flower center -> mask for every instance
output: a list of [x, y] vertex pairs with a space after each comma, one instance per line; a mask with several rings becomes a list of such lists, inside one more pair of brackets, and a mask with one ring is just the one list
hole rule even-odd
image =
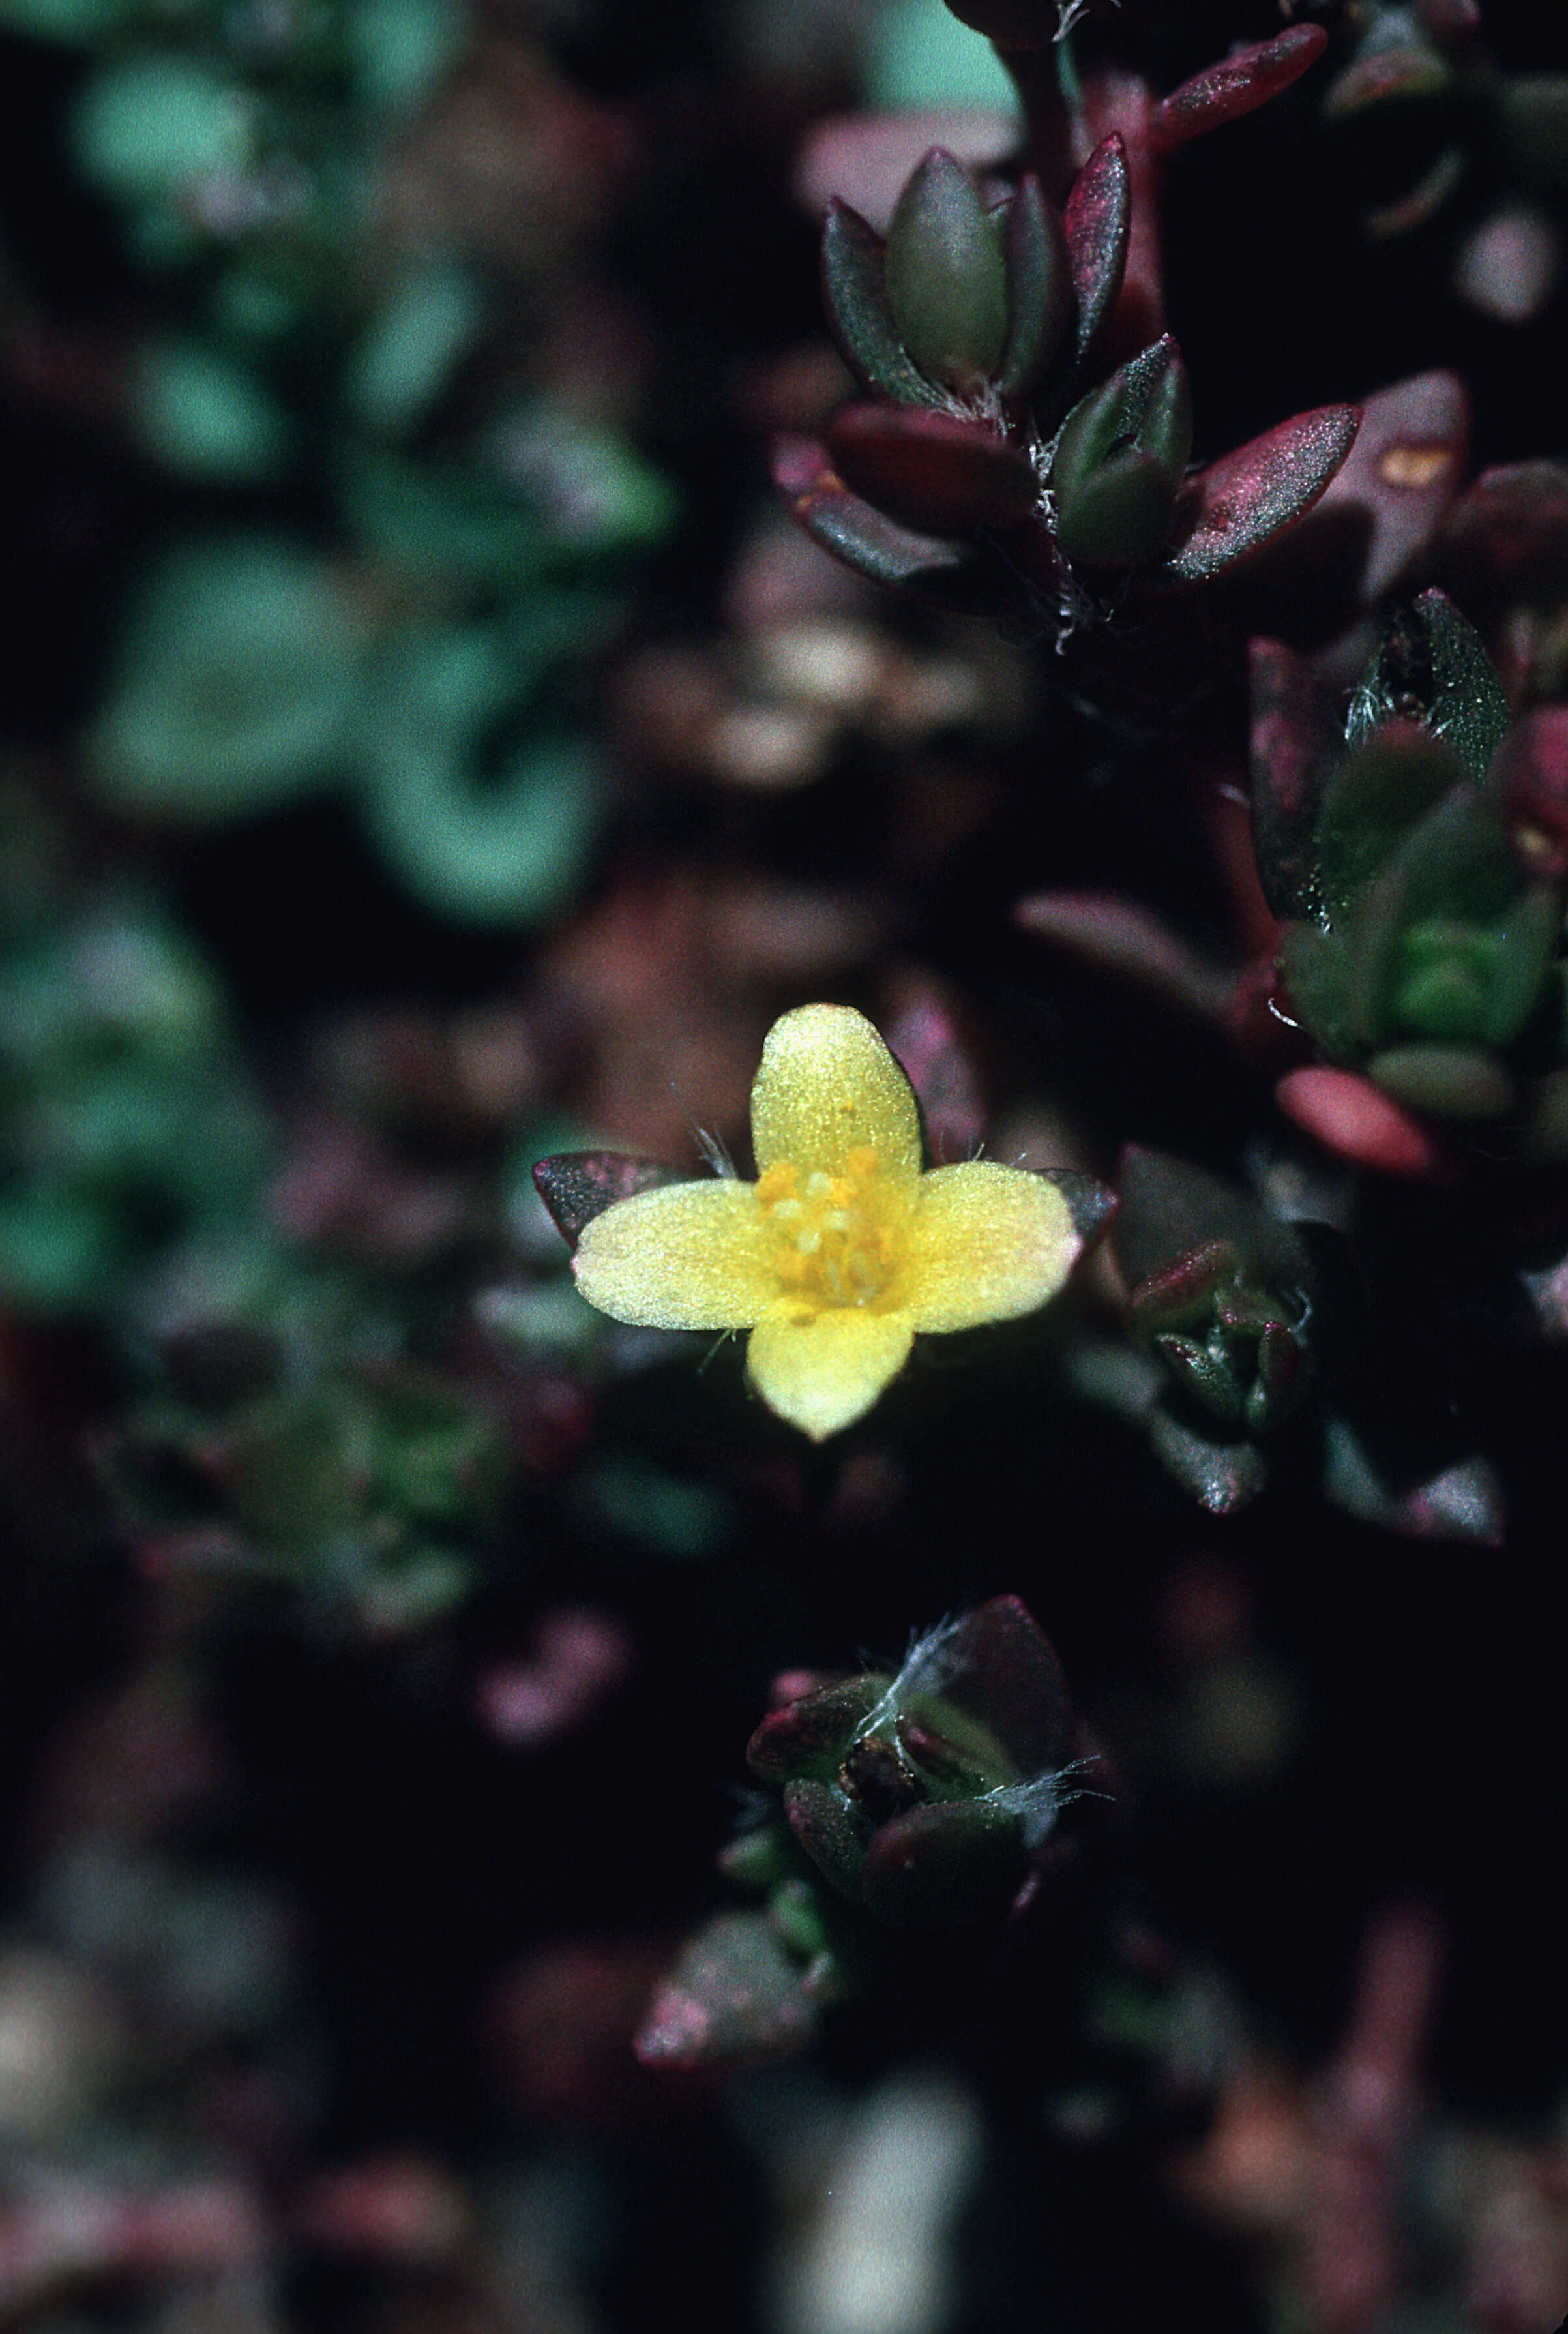
[[817, 1171], [803, 1177], [793, 1163], [782, 1161], [769, 1167], [755, 1188], [774, 1238], [774, 1267], [784, 1292], [807, 1300], [813, 1309], [865, 1307], [885, 1293], [899, 1260], [897, 1232], [904, 1212], [899, 1188], [880, 1172], [876, 1151], [861, 1146], [850, 1152], [838, 1176]]

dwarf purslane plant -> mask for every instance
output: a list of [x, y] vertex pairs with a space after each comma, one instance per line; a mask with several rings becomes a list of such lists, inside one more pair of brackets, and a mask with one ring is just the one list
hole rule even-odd
[[1056, 1653], [1018, 1597], [999, 1596], [917, 1637], [901, 1666], [791, 1687], [752, 1737], [746, 1756], [755, 1776], [782, 1795], [782, 1818], [759, 1808], [720, 1857], [731, 1881], [766, 1898], [762, 1912], [722, 1914], [694, 1937], [655, 1999], [638, 2047], [646, 2061], [692, 2063], [798, 2049], [810, 2038], [822, 2010], [861, 1992], [891, 1966], [892, 1945], [882, 1931], [961, 1930], [1025, 1910], [1062, 1812], [1088, 1790], [1077, 1723]]
[[[1191, 395], [1177, 342], [1160, 335], [1112, 366], [1128, 332], [1158, 318], [1159, 286], [1128, 281], [1136, 193], [1124, 137], [1115, 130], [1097, 145], [1057, 211], [1034, 169], [1011, 181], [982, 181], [939, 147], [928, 152], [900, 194], [885, 240], [849, 205], [831, 203], [823, 233], [822, 270], [828, 315], [845, 358], [871, 396], [845, 407], [829, 422], [824, 443], [791, 439], [777, 449], [774, 478], [806, 531], [860, 572], [940, 603], [1071, 630], [1137, 577], [1156, 589], [1208, 583], [1289, 529], [1324, 492], [1352, 446], [1359, 415], [1347, 405], [1299, 415], [1188, 478], [1193, 428]], [[1155, 142], [1169, 146], [1262, 102], [1303, 71], [1323, 44], [1311, 34], [1250, 51], [1226, 82], [1208, 75], [1165, 102]]]

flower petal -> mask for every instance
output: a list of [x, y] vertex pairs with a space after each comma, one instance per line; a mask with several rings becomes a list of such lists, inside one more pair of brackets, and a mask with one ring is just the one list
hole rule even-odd
[[874, 1149], [881, 1174], [911, 1183], [921, 1169], [921, 1147], [919, 1112], [909, 1079], [871, 1024], [853, 1008], [813, 1003], [781, 1017], [769, 1033], [750, 1101], [754, 1145], [760, 1172], [786, 1161], [803, 1172], [841, 1173], [851, 1152]]
[[676, 1183], [646, 1191], [611, 1206], [584, 1227], [572, 1262], [578, 1288], [590, 1303], [617, 1320], [639, 1326], [690, 1328], [750, 1327], [779, 1294], [777, 1277], [769, 1268], [770, 1246], [755, 1185], [728, 1179]]
[[1059, 1290], [1082, 1248], [1067, 1202], [1055, 1185], [1033, 1173], [991, 1162], [974, 1162], [932, 1171], [922, 1178], [906, 1239], [902, 1289], [916, 1329], [948, 1332], [1028, 1313]]
[[908, 1358], [913, 1340], [912, 1324], [905, 1312], [879, 1313], [860, 1307], [825, 1310], [803, 1318], [798, 1308], [785, 1303], [764, 1316], [752, 1333], [747, 1353], [747, 1369], [762, 1398], [777, 1414], [819, 1441], [851, 1423], [874, 1403]]

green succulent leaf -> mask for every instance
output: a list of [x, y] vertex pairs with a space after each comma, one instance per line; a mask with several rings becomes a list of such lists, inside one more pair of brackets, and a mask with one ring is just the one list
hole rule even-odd
[[1067, 331], [1073, 303], [1072, 270], [1063, 226], [1033, 172], [1024, 174], [1008, 208], [1004, 241], [1008, 301], [1008, 331], [996, 379], [1005, 399], [1026, 397], [1049, 365]]
[[925, 375], [960, 394], [973, 394], [996, 374], [1008, 338], [1008, 293], [1006, 272], [998, 230], [971, 175], [945, 149], [932, 148], [912, 176], [896, 206], [885, 248], [886, 294], [898, 336]]
[[1434, 587], [1392, 615], [1382, 643], [1361, 681], [1347, 724], [1347, 740], [1355, 746], [1392, 716], [1419, 722], [1450, 747], [1470, 776], [1479, 782], [1508, 733], [1511, 718], [1507, 699], [1478, 634], [1444, 593]]
[[1093, 564], [1128, 564], [1154, 556], [1169, 536], [1178, 487], [1190, 450], [1192, 426], [1190, 391], [1177, 344], [1167, 335], [1116, 371], [1073, 409], [1058, 441], [1052, 471], [1056, 539], [1067, 557]]
[[1321, 913], [1331, 925], [1342, 921], [1352, 903], [1390, 860], [1415, 827], [1463, 782], [1464, 771], [1454, 755], [1425, 728], [1394, 719], [1371, 734], [1344, 759], [1325, 790], [1314, 838], [1315, 892]]
[[905, 406], [931, 406], [944, 403], [942, 392], [912, 361], [899, 336], [886, 294], [884, 240], [848, 205], [836, 200], [829, 205], [822, 237], [822, 256], [823, 292], [829, 321], [846, 359], [865, 385]]

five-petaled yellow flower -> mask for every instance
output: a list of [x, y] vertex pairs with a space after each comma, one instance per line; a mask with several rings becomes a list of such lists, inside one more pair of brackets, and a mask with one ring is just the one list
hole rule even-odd
[[918, 1106], [906, 1075], [871, 1023], [850, 1008], [815, 1003], [784, 1015], [769, 1032], [750, 1103], [758, 1181], [722, 1179], [663, 1185], [612, 1204], [583, 1229], [573, 1263], [580, 1289], [592, 1305], [622, 1323], [666, 1327], [750, 1329], [746, 1365], [757, 1391], [774, 1412], [819, 1440], [851, 1423], [871, 1406], [908, 1358], [916, 1332], [951, 1332], [1033, 1311], [1059, 1290], [1082, 1246], [1063, 1195], [1044, 1177], [991, 1162], [971, 1162], [923, 1172]]

